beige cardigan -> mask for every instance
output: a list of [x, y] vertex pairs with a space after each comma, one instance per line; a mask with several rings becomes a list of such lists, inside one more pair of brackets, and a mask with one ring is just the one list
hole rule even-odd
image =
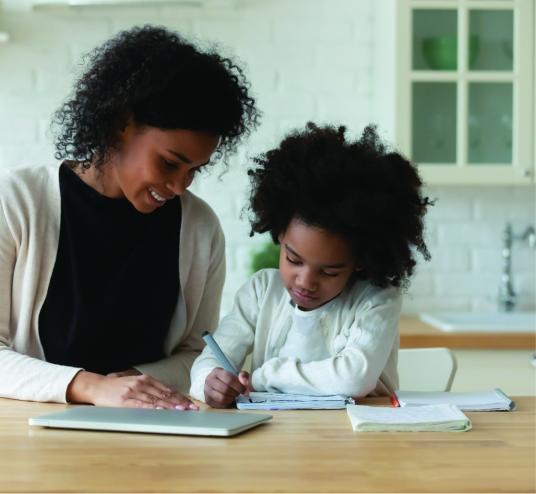
[[[80, 369], [46, 362], [39, 338], [38, 321], [40, 311], [45, 299], [58, 248], [61, 208], [58, 165], [52, 166], [9, 170], [0, 176], [0, 397], [14, 398], [24, 400], [66, 402], [66, 391], [70, 382]], [[165, 346], [166, 358], [156, 362], [136, 366], [140, 371], [149, 374], [184, 393], [188, 391], [191, 365], [204, 346], [200, 333], [217, 328], [221, 296], [225, 275], [225, 252], [223, 232], [216, 216], [207, 204], [189, 191], [182, 195], [182, 221], [180, 237], [179, 272], [181, 288], [176, 310], [171, 323]]]

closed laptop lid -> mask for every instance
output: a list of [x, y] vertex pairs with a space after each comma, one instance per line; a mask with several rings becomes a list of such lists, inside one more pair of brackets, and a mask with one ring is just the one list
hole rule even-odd
[[217, 436], [231, 436], [271, 420], [272, 416], [266, 414], [235, 412], [189, 411], [121, 408], [86, 406], [77, 406], [58, 412], [40, 416], [29, 419], [29, 425], [58, 428], [154, 433]]

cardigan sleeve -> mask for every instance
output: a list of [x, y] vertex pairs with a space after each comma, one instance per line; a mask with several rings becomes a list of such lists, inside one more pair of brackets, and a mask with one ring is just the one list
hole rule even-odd
[[[255, 276], [240, 288], [235, 298], [235, 302], [232, 310], [227, 316], [223, 318], [214, 335], [216, 341], [230, 362], [237, 370], [241, 369], [247, 356], [253, 348], [259, 303], [259, 293], [260, 285], [258, 276]], [[206, 378], [214, 368], [221, 367], [221, 364], [209, 347], [205, 347], [202, 353], [195, 361], [191, 371], [191, 383], [190, 395], [198, 400], [205, 401], [204, 386]]]
[[355, 319], [348, 332], [344, 348], [332, 357], [322, 360], [303, 363], [294, 358], [283, 358], [275, 357], [268, 360], [252, 374], [252, 384], [255, 391], [283, 392], [299, 394], [322, 395], [338, 394], [362, 398], [374, 390], [390, 355], [398, 335], [398, 323], [401, 307], [401, 298], [399, 290], [394, 287], [372, 293], [370, 297], [359, 303], [355, 309]]
[[11, 331], [12, 295], [12, 288], [15, 264], [17, 259], [17, 246], [16, 237], [12, 232], [6, 217], [2, 202], [0, 199], [0, 377], [0, 397], [34, 401], [66, 403], [66, 391], [69, 384], [80, 369], [48, 363], [40, 359], [28, 356], [13, 350], [13, 340], [15, 336]]
[[213, 331], [218, 325], [222, 292], [225, 278], [225, 237], [218, 221], [216, 225], [211, 244], [210, 255], [206, 277], [203, 281], [203, 288], [199, 304], [191, 322], [188, 336], [177, 344], [170, 356], [155, 362], [135, 366], [142, 373], [148, 374], [184, 394], [188, 392], [190, 384], [190, 371], [194, 361], [204, 347], [204, 342], [201, 335], [205, 331]]

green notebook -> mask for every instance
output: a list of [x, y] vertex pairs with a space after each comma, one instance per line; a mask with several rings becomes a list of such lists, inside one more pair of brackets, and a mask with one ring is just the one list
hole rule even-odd
[[399, 408], [376, 407], [357, 405], [347, 405], [347, 412], [354, 431], [363, 432], [396, 431], [424, 431], [447, 432], [462, 432], [471, 429], [471, 421], [455, 405], [443, 404], [426, 406]]

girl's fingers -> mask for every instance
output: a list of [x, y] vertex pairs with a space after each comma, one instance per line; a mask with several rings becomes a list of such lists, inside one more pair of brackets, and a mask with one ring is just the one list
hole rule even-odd
[[226, 395], [218, 391], [213, 389], [209, 389], [205, 394], [207, 400], [207, 404], [212, 407], [225, 407], [235, 399]]
[[218, 379], [215, 379], [210, 382], [210, 387], [216, 391], [232, 399], [242, 392], [242, 386], [239, 382], [233, 383], [234, 385], [225, 382]]

